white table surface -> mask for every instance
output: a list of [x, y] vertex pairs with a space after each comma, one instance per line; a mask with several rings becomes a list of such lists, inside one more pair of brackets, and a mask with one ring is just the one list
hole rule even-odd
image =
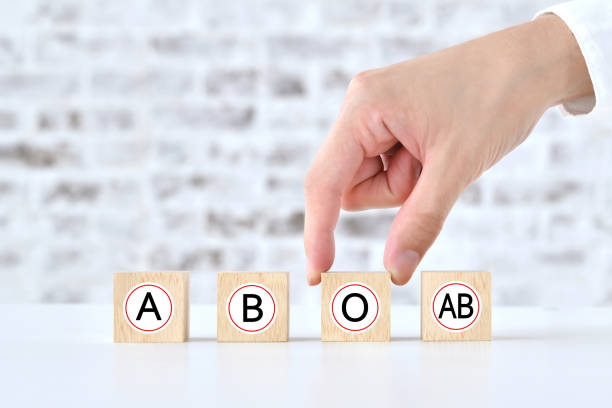
[[320, 308], [291, 307], [291, 340], [286, 343], [216, 343], [215, 306], [191, 306], [191, 341], [178, 344], [113, 344], [112, 339], [112, 307], [80, 305], [2, 305], [3, 324], [0, 330], [0, 407], [79, 406], [196, 406], [200, 407], [221, 406], [373, 406], [429, 407], [444, 406], [545, 406], [612, 406], [612, 309], [549, 310], [520, 308], [494, 308], [493, 313], [493, 338], [492, 342], [426, 343], [419, 340], [419, 309], [415, 307], [392, 307], [392, 341], [387, 343], [320, 343]]

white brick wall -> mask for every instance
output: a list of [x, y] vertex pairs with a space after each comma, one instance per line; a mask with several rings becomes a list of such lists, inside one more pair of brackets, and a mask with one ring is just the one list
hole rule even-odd
[[[306, 287], [301, 237], [303, 217], [302, 178], [315, 151], [334, 118], [349, 79], [358, 71], [412, 57], [527, 19], [552, 1], [490, 0], [347, 0], [343, 1], [251, 0], [198, 1], [184, 0], [24, 0], [0, 4], [0, 302], [110, 302], [112, 271], [152, 268], [192, 270], [193, 302], [214, 302], [217, 270], [291, 270], [294, 303], [317, 302], [319, 289]], [[451, 215], [443, 233], [424, 261], [423, 268], [482, 268], [494, 271], [494, 297], [498, 304], [612, 304], [612, 174], [608, 171], [612, 148], [612, 124], [593, 118], [563, 118], [555, 111], [548, 112], [527, 142], [468, 189]], [[385, 238], [394, 210], [343, 215], [337, 233], [338, 255], [335, 269], [380, 270]], [[417, 302], [419, 281], [417, 277], [406, 287], [393, 289], [393, 302]]]

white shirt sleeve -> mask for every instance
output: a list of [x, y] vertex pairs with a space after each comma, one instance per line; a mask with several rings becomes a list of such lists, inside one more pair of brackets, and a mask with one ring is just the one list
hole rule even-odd
[[573, 115], [584, 114], [594, 111], [612, 113], [612, 0], [575, 0], [550, 7], [538, 13], [535, 17], [547, 13], [552, 13], [560, 17], [567, 25], [574, 35], [584, 57], [594, 89], [594, 96], [585, 97], [563, 103], [562, 109]]

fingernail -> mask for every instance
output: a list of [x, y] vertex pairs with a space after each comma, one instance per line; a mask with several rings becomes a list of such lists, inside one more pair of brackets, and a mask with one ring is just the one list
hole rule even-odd
[[392, 263], [390, 271], [394, 278], [394, 283], [400, 284], [404, 284], [408, 282], [414, 272], [420, 261], [420, 257], [418, 253], [412, 250], [407, 250], [398, 254]]
[[316, 270], [313, 267], [310, 261], [307, 260], [306, 265], [306, 276], [308, 284], [312, 286], [316, 285], [318, 282]]
[[308, 285], [312, 286], [316, 286], [320, 282], [320, 278], [316, 278], [318, 277], [314, 275], [307, 275], [307, 281]]

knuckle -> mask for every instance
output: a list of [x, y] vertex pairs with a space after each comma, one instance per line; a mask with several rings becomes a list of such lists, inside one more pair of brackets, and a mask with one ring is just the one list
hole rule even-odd
[[410, 195], [413, 190], [415, 181], [410, 180], [406, 180], [402, 183], [398, 184], [389, 184], [388, 188], [390, 193], [390, 204], [393, 206], [400, 206], [408, 199]]
[[409, 195], [409, 193], [405, 194], [406, 195], [402, 194], [393, 193], [390, 201], [389, 206], [393, 207], [397, 207], [402, 205], [405, 202]]
[[371, 104], [363, 104], [357, 111], [354, 118], [354, 122], [355, 129], [353, 133], [358, 137], [364, 150], [368, 155], [372, 155], [381, 153], [385, 150], [382, 146], [387, 138], [379, 131], [382, 120], [382, 115], [379, 109]]
[[342, 196], [341, 202], [341, 206], [342, 210], [349, 211], [355, 211], [359, 209], [359, 207], [357, 203], [352, 196], [346, 194]]
[[329, 177], [324, 176], [322, 172], [315, 169], [308, 170], [308, 172], [304, 180], [303, 185], [304, 195], [307, 200], [312, 200], [324, 197], [331, 197], [342, 192], [336, 190], [332, 183], [330, 183]]
[[375, 70], [371, 69], [373, 70], [368, 70], [362, 71], [356, 74], [351, 80], [348, 87], [349, 93], [356, 92], [360, 92], [371, 88], [373, 81], [375, 77]]

